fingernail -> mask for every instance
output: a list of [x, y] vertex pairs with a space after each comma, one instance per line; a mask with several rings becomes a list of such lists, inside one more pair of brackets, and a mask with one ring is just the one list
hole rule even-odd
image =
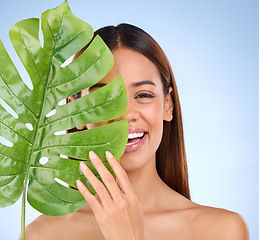
[[88, 168], [86, 164], [83, 162], [81, 162], [80, 165], [81, 168], [85, 170]]
[[83, 184], [80, 180], [76, 180], [76, 183], [78, 188], [83, 186]]
[[97, 157], [97, 155], [92, 151], [89, 152], [89, 157], [92, 159], [96, 159]]
[[106, 151], [106, 156], [109, 158], [113, 158], [113, 155], [108, 151]]

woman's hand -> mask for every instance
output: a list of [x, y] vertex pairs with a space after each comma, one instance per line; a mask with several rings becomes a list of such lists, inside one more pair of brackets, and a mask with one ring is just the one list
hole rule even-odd
[[[77, 187], [86, 200], [93, 211], [98, 224], [106, 240], [144, 240], [143, 215], [142, 207], [139, 202], [128, 178], [127, 174], [110, 152], [106, 152], [106, 157], [116, 176], [116, 182], [114, 178], [104, 165], [97, 155], [91, 151], [89, 155], [91, 161], [101, 177], [104, 183], [97, 179], [90, 169], [82, 162], [80, 165], [80, 169], [93, 187], [101, 200], [102, 204], [99, 203], [95, 196], [91, 194], [87, 187], [79, 180], [77, 182]], [[105, 188], [104, 184], [106, 185], [107, 189]]]

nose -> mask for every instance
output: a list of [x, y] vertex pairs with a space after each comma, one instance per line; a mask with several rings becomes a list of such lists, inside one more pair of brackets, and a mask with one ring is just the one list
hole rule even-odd
[[140, 117], [140, 113], [136, 106], [132, 103], [129, 100], [128, 102], [127, 108], [126, 110], [122, 116], [116, 119], [118, 122], [118, 120], [127, 119], [128, 121], [128, 123], [132, 123], [136, 122], [139, 118]]

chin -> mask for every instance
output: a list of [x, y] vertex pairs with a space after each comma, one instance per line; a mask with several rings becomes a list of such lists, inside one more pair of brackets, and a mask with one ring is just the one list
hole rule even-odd
[[126, 172], [130, 172], [138, 170], [142, 168], [148, 163], [151, 161], [153, 157], [146, 157], [140, 156], [140, 155], [137, 150], [136, 152], [132, 153], [124, 153], [122, 157], [120, 159], [120, 164], [122, 167]]

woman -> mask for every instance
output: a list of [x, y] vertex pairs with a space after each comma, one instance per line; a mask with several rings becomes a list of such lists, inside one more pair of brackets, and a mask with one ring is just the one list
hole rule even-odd
[[[56, 217], [41, 216], [26, 228], [26, 239], [78, 239], [134, 240], [171, 239], [213, 239], [244, 240], [249, 239], [247, 225], [240, 215], [226, 210], [207, 207], [196, 204], [190, 201], [187, 168], [180, 105], [176, 85], [170, 65], [164, 53], [157, 43], [144, 31], [134, 26], [126, 24], [122, 24], [115, 27], [106, 27], [98, 30], [95, 34], [99, 34], [113, 53], [115, 63], [110, 72], [97, 84], [71, 97], [71, 101], [110, 82], [121, 74], [124, 78], [128, 96], [128, 106], [126, 112], [121, 118], [127, 119], [129, 124], [129, 139], [125, 152], [119, 162], [107, 151], [106, 157], [116, 176], [115, 180], [95, 153], [90, 152], [90, 159], [102, 178], [107, 188], [102, 184], [84, 164], [79, 165], [81, 170], [97, 192], [96, 196], [92, 195], [84, 185], [79, 180], [76, 185], [89, 204], [77, 212], [66, 216]], [[77, 126], [78, 130], [95, 127], [107, 123], [107, 122]], [[76, 54], [75, 58], [79, 57], [87, 46]]]

